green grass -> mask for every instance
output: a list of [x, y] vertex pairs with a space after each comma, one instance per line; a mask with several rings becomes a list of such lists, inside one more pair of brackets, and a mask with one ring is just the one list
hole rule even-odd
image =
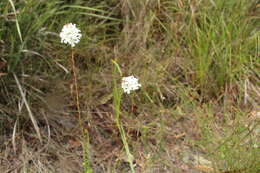
[[[260, 3], [256, 0], [209, 0], [195, 1], [181, 0], [177, 1], [165, 0], [158, 1], [98, 0], [67, 0], [37, 1], [7, 0], [0, 3], [0, 157], [6, 161], [0, 162], [0, 173], [12, 168], [26, 172], [96, 172], [190, 172], [203, 166], [212, 172], [222, 172], [242, 169], [243, 172], [255, 173], [259, 171], [259, 120], [260, 76], [259, 72], [260, 20]], [[74, 51], [82, 119], [78, 123], [76, 103], [71, 92], [72, 77], [70, 59], [70, 48], [60, 43], [59, 33], [64, 24], [71, 22], [77, 24], [84, 35]], [[142, 88], [129, 97], [121, 94], [120, 84], [122, 76], [134, 75], [139, 78]], [[43, 140], [41, 145], [35, 130], [38, 125]], [[30, 109], [37, 122], [33, 122], [26, 110]], [[87, 132], [87, 140], [81, 131], [82, 126]], [[26, 98], [20, 97], [23, 92]], [[25, 101], [30, 108], [24, 106]], [[16, 152], [12, 152], [15, 144]], [[9, 158], [17, 158], [11, 162]], [[14, 73], [19, 79], [14, 79]], [[17, 81], [21, 84], [20, 90]], [[116, 64], [110, 62], [116, 60]], [[25, 158], [22, 162], [19, 158]]]

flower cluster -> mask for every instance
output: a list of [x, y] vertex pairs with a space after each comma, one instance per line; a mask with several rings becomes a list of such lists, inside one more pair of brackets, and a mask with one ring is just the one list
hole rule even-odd
[[141, 87], [141, 84], [138, 83], [138, 79], [133, 76], [129, 76], [127, 77], [123, 77], [122, 80], [122, 88], [125, 93], [130, 94], [130, 92], [138, 89]]
[[71, 45], [71, 47], [74, 47], [78, 42], [79, 44], [80, 39], [82, 36], [81, 32], [76, 26], [76, 24], [69, 23], [69, 24], [64, 25], [60, 34], [61, 39], [61, 43], [63, 43]]

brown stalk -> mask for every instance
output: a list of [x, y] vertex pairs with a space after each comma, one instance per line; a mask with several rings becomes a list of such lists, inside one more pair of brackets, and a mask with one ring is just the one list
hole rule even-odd
[[[75, 65], [74, 52], [72, 48], [71, 61], [72, 67], [73, 79], [73, 83], [72, 90], [74, 87], [75, 91], [75, 96], [77, 109], [79, 122], [80, 127], [82, 132], [83, 140], [82, 146], [84, 154], [84, 163], [87, 162], [88, 164], [87, 154], [88, 156], [88, 149], [89, 139], [87, 127], [84, 131], [84, 128], [81, 115], [80, 102], [79, 96], [78, 83], [77, 75]], [[87, 169], [88, 167], [90, 165], [87, 165]], [[73, 90], [72, 93], [74, 93]]]
[[77, 108], [78, 116], [80, 123], [81, 127], [84, 128], [82, 127], [81, 114], [80, 103], [79, 96], [78, 85], [77, 78], [77, 74], [75, 69], [75, 65], [74, 52], [72, 48], [71, 61], [72, 65], [73, 81], [73, 87], [71, 88], [75, 88], [75, 94], [76, 104]]

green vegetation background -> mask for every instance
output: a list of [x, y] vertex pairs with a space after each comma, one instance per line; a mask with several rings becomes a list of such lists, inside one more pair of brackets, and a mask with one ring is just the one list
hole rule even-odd
[[[121, 103], [121, 120], [126, 133], [129, 146], [135, 160], [137, 172], [186, 172], [203, 166], [216, 171], [239, 170], [246, 172], [259, 172], [259, 111], [260, 89], [259, 59], [260, 51], [260, 5], [258, 0], [98, 0], [1, 0], [0, 5], [0, 140], [1, 153], [0, 170], [4, 171], [17, 169], [29, 172], [57, 172], [59, 166], [50, 163], [60, 163], [60, 159], [71, 154], [79, 171], [83, 171], [83, 152], [76, 142], [82, 142], [79, 133], [74, 100], [71, 96], [70, 50], [67, 46], [60, 43], [59, 33], [65, 23], [75, 23], [84, 36], [74, 50], [75, 54], [82, 113], [85, 123], [89, 125], [89, 147], [86, 158], [92, 172], [125, 172], [129, 171], [118, 129], [115, 124], [112, 102], [113, 98], [113, 81], [116, 80], [120, 86], [120, 76], [113, 74], [113, 64], [110, 60], [115, 60], [120, 67], [124, 76], [133, 75], [139, 78], [143, 89], [129, 96], [123, 95]], [[29, 106], [34, 118], [29, 116], [21, 93], [24, 93]], [[41, 145], [35, 130], [35, 121], [43, 138]], [[198, 154], [204, 161], [192, 158]], [[63, 172], [70, 172], [69, 167]], [[65, 148], [69, 144], [73, 148]], [[20, 158], [26, 158], [22, 163]]]

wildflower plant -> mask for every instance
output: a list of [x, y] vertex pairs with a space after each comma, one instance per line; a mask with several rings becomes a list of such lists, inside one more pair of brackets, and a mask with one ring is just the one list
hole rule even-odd
[[74, 49], [75, 45], [79, 43], [82, 36], [81, 31], [81, 30], [76, 27], [76, 24], [69, 23], [69, 24], [64, 25], [61, 32], [60, 33], [61, 43], [69, 44], [71, 47], [71, 59], [73, 78], [73, 85], [72, 89], [73, 91], [74, 88], [75, 92], [70, 92], [75, 94], [74, 98], [75, 97], [78, 115], [79, 121], [80, 126], [82, 130], [82, 134], [85, 141], [83, 145], [84, 153], [84, 159], [83, 166], [86, 173], [90, 173], [93, 171], [92, 170], [89, 164], [88, 157], [88, 153], [89, 139], [87, 129], [84, 129], [82, 122], [81, 115], [80, 103], [78, 87], [77, 76], [75, 68]]
[[[60, 31], [61, 43], [69, 44], [73, 49], [78, 42], [79, 44], [80, 39], [82, 36], [81, 32], [76, 26], [76, 24], [69, 23], [69, 24], [64, 25], [61, 32]], [[79, 119], [81, 118], [80, 113], [80, 106], [78, 89], [77, 80], [77, 76], [75, 68], [74, 52], [72, 48], [71, 52], [71, 62], [72, 66], [73, 80], [73, 88], [75, 88], [77, 106]]]
[[[130, 91], [138, 90], [141, 86], [141, 85], [138, 81], [138, 79], [133, 76], [129, 76], [127, 77], [123, 77], [121, 81], [121, 88], [118, 88], [117, 82], [115, 78], [114, 81], [113, 99], [113, 103], [115, 112], [116, 123], [120, 133], [121, 139], [123, 143], [124, 147], [132, 173], [135, 173], [134, 164], [133, 162], [134, 158], [130, 151], [126, 136], [124, 129], [120, 120], [120, 116], [121, 112], [120, 109], [122, 98], [123, 93], [129, 94], [132, 92]], [[112, 60], [112, 63], [115, 65], [114, 72], [115, 77], [117, 72], [122, 76], [122, 73], [120, 68], [116, 61]]]

